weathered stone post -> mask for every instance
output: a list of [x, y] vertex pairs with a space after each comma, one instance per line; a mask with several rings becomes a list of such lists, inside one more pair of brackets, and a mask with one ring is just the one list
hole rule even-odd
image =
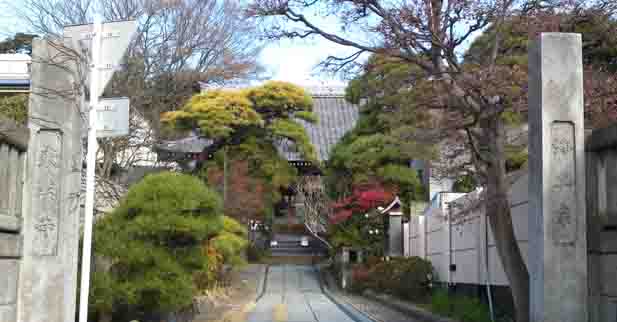
[[402, 212], [397, 211], [386, 213], [388, 217], [389, 222], [388, 231], [388, 256], [394, 257], [398, 257], [403, 256], [403, 233]]
[[529, 199], [530, 203], [529, 228], [530, 314], [532, 322], [587, 322], [587, 250], [585, 204], [585, 176], [582, 49], [581, 34], [542, 33], [529, 49], [529, 178]]
[[33, 45], [32, 79], [29, 112], [30, 139], [27, 159], [24, 196], [23, 233], [23, 259], [20, 269], [18, 312], [18, 322], [61, 322], [74, 321], [77, 284], [77, 269], [79, 233], [79, 199], [82, 163], [81, 152], [81, 124], [76, 83], [71, 72], [70, 60], [57, 49], [60, 44], [52, 44], [45, 40], [35, 39]]
[[341, 287], [342, 289], [346, 289], [350, 283], [350, 277], [351, 277], [349, 265], [350, 263], [350, 248], [348, 247], [342, 247], [341, 254], [341, 268], [340, 272], [341, 276]]

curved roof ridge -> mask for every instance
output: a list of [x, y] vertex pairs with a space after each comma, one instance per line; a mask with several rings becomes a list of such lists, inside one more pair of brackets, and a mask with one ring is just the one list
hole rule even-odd
[[322, 86], [308, 86], [304, 89], [313, 97], [345, 97], [345, 86], [341, 85], [324, 85]]

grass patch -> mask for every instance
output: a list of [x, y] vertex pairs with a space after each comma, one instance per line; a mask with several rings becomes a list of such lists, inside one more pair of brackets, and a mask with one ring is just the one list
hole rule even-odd
[[437, 290], [431, 295], [430, 310], [435, 313], [443, 316], [447, 316], [462, 322], [491, 322], [489, 307], [478, 299], [464, 296], [449, 295], [445, 290]]

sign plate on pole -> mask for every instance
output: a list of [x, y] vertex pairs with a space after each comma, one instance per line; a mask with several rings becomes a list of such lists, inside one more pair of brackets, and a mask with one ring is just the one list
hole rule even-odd
[[[95, 64], [94, 68], [98, 68], [98, 85], [95, 91], [97, 96], [101, 96], [107, 84], [120, 64], [127, 48], [136, 32], [137, 28], [137, 22], [133, 20], [131, 21], [108, 22], [101, 25], [102, 30], [100, 35], [101, 47], [99, 51], [97, 57], [92, 57], [90, 63]], [[71, 43], [73, 48], [79, 48], [83, 53], [85, 57], [91, 57], [92, 52], [93, 28], [93, 24], [71, 26], [64, 28], [64, 36], [65, 40]]]
[[90, 68], [87, 77], [90, 95], [90, 102], [88, 112], [88, 127], [86, 165], [86, 193], [84, 215], [84, 226], [80, 292], [79, 322], [87, 322], [88, 316], [88, 306], [92, 244], [92, 231], [94, 207], [95, 177], [97, 142], [97, 137], [110, 137], [128, 135], [129, 103], [128, 98], [115, 98], [98, 100], [120, 63], [137, 28], [137, 21], [131, 21], [113, 22], [102, 24], [99, 16], [95, 16], [95, 24], [69, 26], [64, 29], [64, 43], [88, 63]]
[[129, 98], [123, 98], [106, 98], [100, 99], [98, 104], [96, 105], [97, 119], [97, 126], [96, 137], [115, 137], [129, 135]]

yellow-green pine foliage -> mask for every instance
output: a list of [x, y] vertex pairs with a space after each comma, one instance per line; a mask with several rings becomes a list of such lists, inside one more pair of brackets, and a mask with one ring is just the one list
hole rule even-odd
[[262, 113], [289, 114], [296, 111], [311, 111], [313, 103], [311, 97], [301, 88], [291, 83], [279, 81], [268, 81], [264, 85], [251, 88], [246, 91], [246, 95], [253, 104], [255, 110]]
[[165, 172], [148, 176], [131, 188], [119, 207], [98, 222], [95, 227], [94, 252], [109, 264], [109, 268], [95, 270], [93, 278], [93, 293], [91, 304], [93, 311], [113, 313], [115, 317], [129, 320], [140, 316], [118, 316], [118, 308], [123, 308], [123, 312], [143, 312], [162, 313], [171, 312], [189, 306], [197, 291], [193, 280], [195, 274], [206, 271], [211, 268], [211, 260], [202, 247], [211, 239], [224, 232], [225, 224], [222, 214], [222, 207], [219, 195], [196, 177], [170, 172]]
[[294, 114], [295, 118], [304, 120], [305, 121], [311, 123], [316, 123], [319, 121], [318, 117], [314, 113], [307, 111], [299, 111]]
[[204, 135], [213, 138], [226, 138], [232, 135], [238, 127], [247, 126], [259, 126], [262, 122], [262, 118], [253, 108], [251, 102], [247, 98], [243, 91], [233, 90], [214, 90], [193, 96], [189, 102], [179, 111], [168, 112], [163, 114], [162, 122], [172, 124], [176, 127], [186, 129], [199, 128]]
[[211, 240], [212, 245], [218, 254], [222, 255], [224, 265], [227, 264], [234, 266], [240, 266], [246, 264], [246, 263], [242, 255], [246, 249], [248, 245], [246, 228], [231, 217], [223, 216], [223, 231]]
[[[294, 141], [300, 153], [308, 160], [316, 160], [315, 151], [304, 129], [297, 119], [301, 119], [310, 122], [316, 122], [317, 118], [312, 112], [313, 99], [302, 88], [290, 83], [278, 81], [271, 81], [259, 86], [253, 87], [243, 90], [213, 90], [194, 96], [181, 110], [164, 113], [161, 119], [163, 123], [179, 129], [194, 129], [199, 128], [204, 136], [214, 139], [229, 139], [233, 137], [236, 142], [244, 141], [248, 136], [258, 136], [273, 143], [273, 139], [284, 138]], [[254, 131], [257, 127], [261, 131]]]

